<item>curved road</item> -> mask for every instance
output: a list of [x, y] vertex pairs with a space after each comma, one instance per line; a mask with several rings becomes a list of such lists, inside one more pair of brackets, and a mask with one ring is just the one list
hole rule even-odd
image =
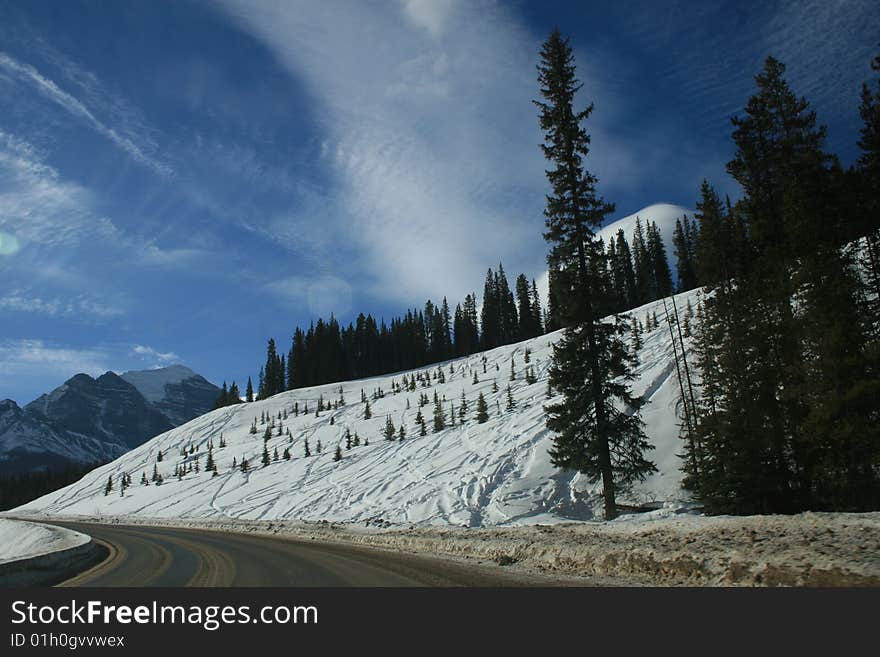
[[514, 586], [575, 584], [583, 586], [586, 582], [563, 581], [505, 572], [498, 568], [463, 564], [426, 557], [388, 552], [361, 547], [300, 541], [288, 538], [163, 527], [106, 525], [88, 523], [52, 522], [89, 535], [109, 548], [110, 554], [103, 562], [65, 582], [61, 586], [123, 586], [134, 587], [157, 586], [280, 586], [297, 587], [320, 586], [328, 587], [347, 586], [369, 587], [416, 586]]

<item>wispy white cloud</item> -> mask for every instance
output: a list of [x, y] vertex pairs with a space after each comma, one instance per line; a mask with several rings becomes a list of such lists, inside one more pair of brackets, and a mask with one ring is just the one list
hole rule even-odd
[[[93, 376], [97, 376], [109, 370], [107, 353], [99, 348], [80, 349], [67, 347], [37, 339], [0, 341], [0, 398], [10, 397], [21, 394], [23, 390], [36, 392], [42, 391], [46, 381], [53, 381], [57, 385], [77, 373], [85, 373]], [[26, 401], [19, 398], [20, 402]]]
[[79, 184], [63, 178], [57, 170], [45, 162], [43, 153], [28, 142], [0, 130], [0, 232], [15, 240], [19, 251], [33, 244], [29, 255], [42, 265], [34, 271], [38, 276], [51, 271], [50, 263], [70, 254], [76, 247], [100, 245], [112, 252], [126, 254], [126, 263], [153, 266], [174, 266], [190, 264], [204, 254], [202, 250], [193, 248], [161, 248], [155, 241], [126, 233], [110, 218], [98, 213], [99, 202], [95, 193]]
[[406, 17], [414, 24], [425, 29], [432, 35], [436, 37], [443, 33], [450, 15], [458, 3], [454, 0], [401, 0]]
[[158, 363], [165, 364], [180, 360], [180, 358], [175, 352], [162, 352], [152, 347], [138, 344], [133, 346], [131, 353], [147, 361], [158, 361]]
[[[136, 161], [163, 176], [169, 176], [174, 173], [169, 166], [146, 152], [128, 136], [122, 134], [115, 128], [104, 123], [80, 100], [60, 87], [52, 80], [46, 77], [30, 64], [20, 62], [5, 53], [0, 52], [0, 69], [31, 86], [43, 96], [75, 117], [85, 122], [94, 130], [108, 139]], [[79, 78], [83, 80], [82, 73]]]
[[[542, 139], [531, 98], [536, 95], [535, 66], [541, 39], [529, 33], [495, 3], [411, 2], [398, 4], [245, 2], [226, 0], [219, 3], [239, 26], [265, 43], [315, 102], [323, 146], [320, 165], [332, 172], [328, 185], [334, 200], [319, 216], [320, 230], [360, 254], [361, 275], [346, 280], [352, 287], [401, 302], [445, 294], [461, 297], [480, 281], [487, 266], [502, 257], [510, 270], [539, 270], [544, 260], [542, 208], [545, 194], [544, 164], [538, 145]], [[625, 149], [608, 139], [606, 164], [617, 169], [630, 165]], [[334, 258], [332, 243], [324, 257]]]
[[36, 296], [29, 295], [20, 291], [14, 291], [0, 296], [0, 313], [5, 311], [31, 313], [54, 317], [72, 318], [85, 323], [92, 323], [97, 320], [124, 315], [125, 311], [122, 308], [101, 303], [83, 296], [65, 299], [57, 297], [46, 299]]

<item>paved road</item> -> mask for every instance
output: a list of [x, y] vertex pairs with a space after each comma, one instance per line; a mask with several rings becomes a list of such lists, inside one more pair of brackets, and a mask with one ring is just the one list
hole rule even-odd
[[54, 522], [87, 534], [110, 547], [110, 556], [100, 564], [62, 584], [66, 586], [297, 586], [358, 586], [362, 587], [425, 586], [522, 586], [571, 584], [576, 582], [556, 581], [505, 572], [498, 568], [476, 566], [412, 555], [404, 555], [354, 546], [346, 546], [291, 540], [286, 538], [175, 528]]

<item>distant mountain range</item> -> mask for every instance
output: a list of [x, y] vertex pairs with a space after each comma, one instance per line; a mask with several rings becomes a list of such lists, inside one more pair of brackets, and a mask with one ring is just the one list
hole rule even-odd
[[182, 424], [211, 410], [220, 392], [219, 388], [186, 367], [177, 365], [166, 368], [126, 372], [121, 376], [109, 371], [97, 378], [78, 373], [62, 385], [21, 408], [12, 400], [0, 400], [0, 474], [16, 474], [42, 469], [56, 469], [72, 464], [103, 462], [117, 457], [157, 435]]

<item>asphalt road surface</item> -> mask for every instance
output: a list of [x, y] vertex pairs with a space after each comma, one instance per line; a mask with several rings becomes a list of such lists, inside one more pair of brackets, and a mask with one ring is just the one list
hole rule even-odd
[[139, 587], [164, 586], [178, 587], [245, 586], [329, 587], [460, 586], [513, 586], [596, 585], [582, 580], [555, 580], [506, 571], [497, 567], [465, 564], [415, 555], [408, 555], [362, 547], [301, 541], [278, 537], [162, 527], [108, 525], [87, 523], [52, 522], [89, 535], [109, 548], [110, 555], [101, 563], [65, 582], [60, 586], [116, 586]]

